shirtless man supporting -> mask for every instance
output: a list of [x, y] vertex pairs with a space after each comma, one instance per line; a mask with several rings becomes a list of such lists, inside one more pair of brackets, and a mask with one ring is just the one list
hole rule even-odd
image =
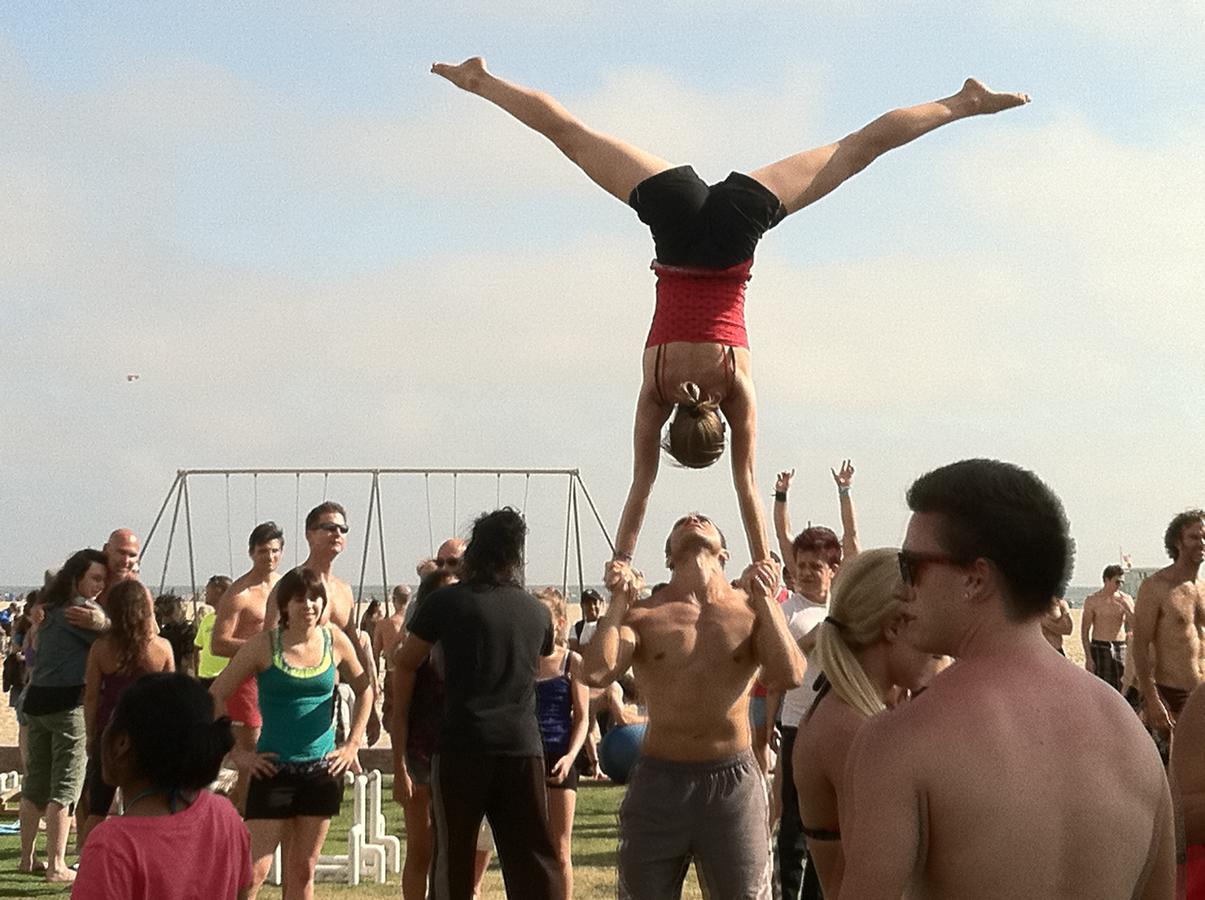
[[1121, 590], [1125, 572], [1122, 566], [1114, 564], [1106, 567], [1102, 573], [1103, 588], [1084, 599], [1081, 625], [1081, 640], [1084, 651], [1086, 670], [1095, 674], [1121, 693], [1127, 645], [1132, 639], [1134, 624], [1134, 606], [1132, 598]]
[[1169, 789], [1155, 748], [1125, 701], [1099, 679], [1050, 652], [1037, 623], [1070, 574], [1072, 551], [1067, 520], [1057, 496], [1032, 473], [995, 460], [966, 460], [928, 473], [913, 484], [906, 497], [913, 512], [900, 555], [902, 577], [909, 586], [909, 638], [918, 648], [958, 659], [920, 697], [866, 723], [855, 738], [846, 770], [848, 820], [841, 823], [847, 868], [839, 897], [860, 900], [914, 896], [937, 898], [1171, 898], [1174, 886], [1174, 830]]
[[[252, 563], [251, 569], [234, 581], [218, 601], [211, 639], [211, 650], [215, 655], [232, 658], [243, 644], [263, 630], [268, 598], [280, 576], [277, 571], [284, 544], [284, 533], [273, 521], [258, 524], [249, 535], [248, 554]], [[232, 721], [236, 749], [255, 752], [262, 722], [258, 704], [257, 679], [253, 676], [244, 681], [226, 701], [226, 713]], [[249, 774], [240, 768], [238, 781], [231, 795], [231, 800], [241, 811], [249, 782]]]
[[[371, 678], [372, 695], [368, 699], [372, 710], [365, 736], [366, 743], [370, 746], [379, 739], [381, 724], [376, 705], [378, 682], [376, 668], [371, 657], [371, 650], [366, 641], [361, 640], [356, 621], [354, 596], [350, 585], [335, 576], [332, 570], [334, 560], [345, 549], [347, 529], [345, 508], [335, 501], [325, 501], [308, 512], [305, 521], [305, 538], [309, 547], [309, 554], [299, 567], [311, 569], [324, 583], [328, 601], [319, 624], [330, 623], [344, 631], [356, 649], [361, 665]], [[280, 614], [273, 595], [267, 605], [264, 629], [275, 628]]]
[[1172, 564], [1144, 580], [1139, 589], [1135, 606], [1134, 659], [1148, 725], [1158, 732], [1169, 734], [1191, 691], [1205, 679], [1205, 581], [1200, 580], [1199, 571], [1205, 556], [1205, 510], [1195, 509], [1174, 516], [1165, 533], [1164, 544]]
[[613, 596], [592, 640], [584, 649], [583, 671], [590, 686], [605, 686], [633, 666], [647, 707], [648, 725], [641, 758], [632, 773], [620, 812], [619, 897], [664, 900], [678, 896], [691, 858], [708, 897], [771, 897], [770, 840], [764, 778], [751, 750], [748, 704], [749, 684], [759, 667], [768, 689], [785, 690], [801, 683], [805, 663], [788, 630], [773, 593], [780, 574], [771, 560], [754, 563], [743, 575], [744, 590], [731, 588], [722, 567], [729, 556], [721, 533], [707, 517], [693, 513], [676, 522], [665, 547], [671, 581], [646, 601], [638, 601], [639, 579], [625, 561], [610, 562], [605, 580]]

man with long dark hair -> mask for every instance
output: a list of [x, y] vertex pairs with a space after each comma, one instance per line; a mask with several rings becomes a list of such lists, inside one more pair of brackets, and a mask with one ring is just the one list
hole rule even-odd
[[[472, 898], [473, 866], [478, 832], [483, 815], [491, 823], [508, 896], [540, 899], [561, 897], [559, 866], [548, 823], [543, 746], [536, 715], [535, 677], [538, 658], [553, 652], [552, 622], [546, 608], [522, 588], [522, 571], [526, 526], [518, 511], [505, 508], [478, 517], [463, 558], [462, 582], [434, 593], [416, 610], [396, 664], [400, 669], [417, 670], [436, 642], [441, 645], [445, 668], [445, 704], [442, 730], [432, 766], [431, 787], [437, 851], [432, 881], [434, 898]], [[399, 682], [398, 705], [409, 705], [409, 698], [399, 696], [413, 680]]]

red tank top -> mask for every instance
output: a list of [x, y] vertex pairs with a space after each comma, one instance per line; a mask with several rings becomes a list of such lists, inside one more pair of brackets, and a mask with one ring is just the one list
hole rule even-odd
[[716, 270], [661, 265], [654, 260], [651, 267], [657, 275], [656, 308], [646, 343], [646, 348], [674, 342], [715, 343], [732, 347], [749, 347], [743, 312], [746, 282], [750, 279], [753, 258], [728, 268]]

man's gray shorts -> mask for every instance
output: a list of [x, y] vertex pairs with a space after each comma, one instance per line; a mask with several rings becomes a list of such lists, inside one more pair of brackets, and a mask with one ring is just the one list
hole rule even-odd
[[619, 811], [619, 874], [618, 895], [621, 900], [668, 900], [679, 897], [684, 879], [692, 859], [705, 897], [729, 900], [770, 900], [772, 873], [766, 787], [763, 776], [751, 750], [737, 756], [703, 763], [681, 763], [642, 757], [635, 766]]

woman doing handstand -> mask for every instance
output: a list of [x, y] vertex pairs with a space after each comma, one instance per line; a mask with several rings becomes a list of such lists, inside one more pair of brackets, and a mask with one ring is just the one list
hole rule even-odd
[[485, 98], [544, 136], [604, 190], [632, 207], [652, 231], [656, 252], [657, 306], [643, 355], [643, 378], [635, 416], [633, 477], [618, 530], [614, 557], [628, 561], [633, 553], [656, 475], [662, 428], [673, 415], [663, 447], [682, 465], [696, 468], [711, 465], [723, 454], [726, 420], [732, 431], [732, 471], [752, 560], [768, 560], [770, 548], [755, 480], [756, 408], [743, 306], [755, 248], [764, 231], [824, 196], [886, 152], [954, 120], [1026, 104], [1026, 95], [994, 92], [970, 78], [956, 94], [940, 100], [889, 112], [839, 141], [787, 157], [746, 174], [735, 173], [708, 187], [689, 166], [678, 166], [584, 125], [551, 96], [500, 79], [488, 72], [482, 59], [476, 56], [458, 65], [435, 64], [432, 71], [467, 91]]

